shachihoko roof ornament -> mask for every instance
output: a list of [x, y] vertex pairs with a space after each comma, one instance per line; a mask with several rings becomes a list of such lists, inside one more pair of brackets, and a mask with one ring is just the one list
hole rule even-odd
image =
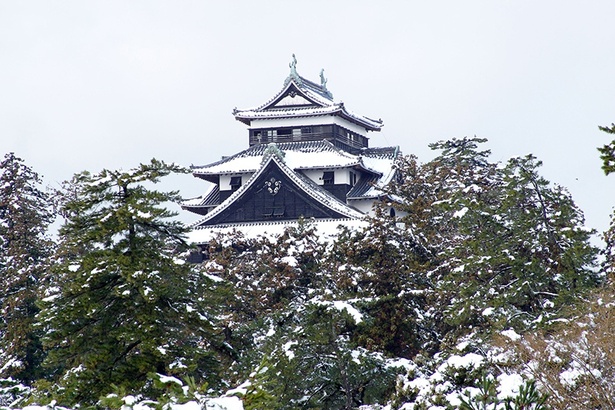
[[296, 118], [339, 116], [368, 131], [380, 131], [383, 125], [382, 120], [376, 120], [350, 112], [341, 101], [334, 101], [333, 95], [327, 88], [327, 80], [324, 75], [324, 69], [320, 73], [320, 83], [314, 82], [299, 75], [297, 71], [297, 60], [294, 53], [292, 60], [289, 64], [290, 73], [285, 80], [282, 90], [263, 104], [254, 108], [244, 109], [235, 108], [232, 112], [236, 119], [250, 126], [253, 120], [272, 120]]
[[299, 85], [302, 85], [302, 80], [300, 76], [298, 74], [296, 68], [297, 64], [297, 60], [295, 55], [293, 52], [292, 56], [292, 60], [290, 64], [289, 65], [290, 69], [290, 73], [289, 77], [286, 81], [290, 81], [290, 77], [291, 78], [298, 82]]
[[285, 153], [274, 143], [269, 143], [263, 154], [263, 158], [261, 162], [261, 166], [264, 162], [266, 162], [270, 156], [277, 156], [283, 163], [284, 161]]

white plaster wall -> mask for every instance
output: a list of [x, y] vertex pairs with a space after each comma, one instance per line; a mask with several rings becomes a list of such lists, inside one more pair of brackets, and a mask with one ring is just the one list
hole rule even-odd
[[370, 199], [362, 199], [358, 200], [350, 200], [348, 204], [361, 212], [366, 214], [373, 215], [374, 213], [372, 209], [372, 207], [374, 203], [374, 201]]
[[319, 185], [323, 185], [322, 177], [324, 171], [334, 171], [334, 184], [350, 184], [350, 177], [349, 172], [352, 168], [340, 168], [338, 169], [318, 169], [302, 170], [303, 174]]
[[230, 190], [231, 190], [230, 181], [231, 181], [231, 177], [238, 176], [242, 176], [242, 185], [246, 184], [246, 183], [252, 174], [253, 173], [245, 173], [241, 174], [232, 174], [220, 175], [220, 184], [219, 189], [223, 191]]
[[[373, 216], [376, 214], [373, 210], [373, 206], [376, 201], [375, 199], [361, 199], [357, 200], [350, 200], [348, 204], [361, 212]], [[407, 213], [399, 210], [395, 208], [395, 215], [398, 217], [402, 217], [407, 216]], [[386, 214], [384, 215], [389, 215], [390, 209], [393, 207], [386, 207], [385, 210]]]

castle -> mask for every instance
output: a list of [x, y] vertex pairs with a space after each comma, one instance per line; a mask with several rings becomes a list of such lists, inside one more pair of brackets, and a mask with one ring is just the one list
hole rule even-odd
[[354, 114], [346, 108], [343, 102], [334, 100], [322, 70], [320, 74], [320, 85], [297, 74], [297, 63], [294, 54], [289, 73], [281, 90], [266, 102], [256, 108], [232, 111], [235, 118], [248, 126], [249, 148], [208, 165], [192, 167], [193, 175], [211, 183], [204, 194], [183, 203], [181, 207], [203, 217], [193, 225], [193, 241], [204, 243], [212, 232], [233, 229], [270, 232], [296, 222], [301, 217], [315, 219], [316, 224], [334, 226], [356, 222], [372, 211], [372, 206], [382, 195], [381, 188], [395, 177], [394, 163], [400, 154], [398, 147], [369, 148], [368, 132], [379, 132], [383, 125], [382, 121]]

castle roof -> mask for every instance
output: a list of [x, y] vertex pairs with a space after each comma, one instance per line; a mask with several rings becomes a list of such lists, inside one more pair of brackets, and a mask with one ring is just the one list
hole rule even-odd
[[[276, 188], [290, 189], [301, 196], [306, 203], [311, 203], [323, 217], [331, 219], [361, 219], [363, 215], [338, 199], [320, 186], [301, 174], [295, 172], [287, 166], [282, 158], [281, 152], [271, 145], [269, 151], [263, 159], [262, 166], [250, 177], [248, 181], [218, 206], [193, 225], [195, 229], [215, 224], [233, 223], [232, 217], [228, 217], [235, 211], [231, 208], [242, 204], [253, 199], [257, 194], [268, 189], [271, 196], [275, 196], [278, 191], [272, 192]], [[269, 181], [269, 175], [276, 176]], [[279, 185], [273, 185], [274, 181], [279, 182]]]
[[[350, 167], [360, 168], [375, 175], [384, 175], [390, 171], [392, 163], [398, 155], [398, 147], [370, 148], [363, 149], [356, 155], [337, 147], [327, 140], [305, 141], [281, 143], [275, 145], [285, 153], [285, 163], [294, 170], [321, 169], [330, 169]], [[262, 158], [269, 145], [255, 145], [243, 151], [208, 165], [192, 167], [193, 174], [207, 180], [208, 176], [254, 172], [261, 167]]]
[[252, 120], [324, 116], [338, 116], [369, 131], [380, 131], [383, 125], [382, 120], [376, 120], [356, 114], [346, 109], [343, 102], [334, 100], [332, 94], [326, 87], [326, 80], [321, 70], [321, 84], [317, 84], [299, 75], [296, 70], [296, 58], [291, 65], [291, 72], [284, 82], [283, 88], [273, 97], [259, 107], [242, 110], [235, 109], [233, 113], [236, 119], [250, 126]]

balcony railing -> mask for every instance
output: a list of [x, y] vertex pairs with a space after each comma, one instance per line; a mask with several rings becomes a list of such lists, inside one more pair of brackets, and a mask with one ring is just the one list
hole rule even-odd
[[293, 142], [314, 141], [327, 140], [333, 142], [337, 141], [350, 147], [359, 149], [362, 148], [367, 147], [367, 139], [363, 137], [359, 137], [358, 139], [351, 139], [344, 135], [331, 132], [325, 132], [321, 133], [315, 133], [295, 135], [291, 134], [275, 135], [276, 136], [258, 135], [260, 136], [251, 135], [249, 142], [250, 146], [261, 144]]

